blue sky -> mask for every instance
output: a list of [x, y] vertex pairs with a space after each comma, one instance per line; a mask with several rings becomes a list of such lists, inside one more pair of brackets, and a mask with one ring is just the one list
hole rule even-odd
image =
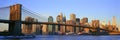
[[33, 11], [45, 16], [46, 17], [51, 16], [55, 17], [53, 18], [55, 19], [57, 15], [61, 12], [66, 15], [67, 19], [71, 18], [70, 17], [70, 14], [73, 13], [75, 13], [77, 18], [89, 17], [87, 18], [89, 18], [89, 22], [93, 19], [99, 19], [100, 21], [104, 21], [105, 20], [106, 21], [111, 20], [112, 22], [112, 16], [116, 16], [117, 21], [117, 25], [120, 25], [120, 20], [119, 22], [120, 18], [120, 0], [0, 0], [0, 7], [3, 7], [18, 3], [23, 5], [25, 7]]

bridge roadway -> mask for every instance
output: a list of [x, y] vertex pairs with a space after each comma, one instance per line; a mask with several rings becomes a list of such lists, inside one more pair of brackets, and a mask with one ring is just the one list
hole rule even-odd
[[[78, 25], [66, 24], [59, 23], [47, 22], [31, 22], [21, 21], [22, 24], [43, 24], [50, 25], [48, 24], [55, 25], [59, 25], [70, 26], [79, 27], [86, 28], [95, 29], [97, 29], [93, 27], [89, 27], [82, 25]], [[8, 20], [1, 20], [0, 18], [0, 23], [11, 23], [16, 21]], [[117, 31], [109, 30], [100, 28], [98, 29], [110, 32], [115, 32]], [[119, 33], [120, 33], [120, 32], [119, 31]]]

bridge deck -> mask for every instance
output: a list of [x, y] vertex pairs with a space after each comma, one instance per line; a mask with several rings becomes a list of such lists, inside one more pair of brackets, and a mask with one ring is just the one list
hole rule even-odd
[[[31, 22], [21, 21], [23, 25], [24, 24], [45, 24], [50, 25], [48, 24], [53, 25], [57, 25], [70, 26], [79, 27], [86, 28], [95, 29], [97, 28], [91, 27], [84, 26], [82, 25], [78, 25], [66, 24], [59, 23], [47, 22]], [[0, 20], [0, 23], [11, 23], [16, 21], [8, 20]], [[100, 30], [103, 30], [111, 32], [116, 32], [116, 31], [104, 29], [100, 28]]]

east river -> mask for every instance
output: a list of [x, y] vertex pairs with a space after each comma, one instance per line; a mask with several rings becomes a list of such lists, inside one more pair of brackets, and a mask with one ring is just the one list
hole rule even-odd
[[12, 38], [8, 38], [6, 39], [4, 38], [0, 38], [0, 40], [120, 40], [120, 35], [104, 35], [98, 36], [84, 35], [37, 35], [36, 37], [32, 38], [14, 38], [16, 39]]

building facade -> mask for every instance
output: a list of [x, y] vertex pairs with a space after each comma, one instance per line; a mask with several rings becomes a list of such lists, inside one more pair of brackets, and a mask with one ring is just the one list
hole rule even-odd
[[83, 24], [88, 23], [88, 19], [89, 18], [85, 17], [81, 19], [81, 23]]
[[[66, 27], [66, 32], [74, 32], [73, 26], [67, 26]], [[66, 24], [71, 24], [72, 25], [73, 23], [73, 21], [72, 20], [68, 20], [67, 19]]]
[[[48, 29], [47, 27], [48, 31], [48, 33], [52, 33], [54, 30], [53, 25], [48, 25]], [[48, 22], [53, 22], [53, 18], [54, 17], [50, 16], [49, 15]]]
[[[70, 13], [70, 20], [71, 20], [73, 24], [71, 25], [76, 25], [76, 16], [73, 12], [71, 15]], [[74, 33], [76, 33], [76, 27], [75, 26], [73, 27]]]
[[[65, 24], [66, 24], [66, 18], [65, 14], [63, 18], [62, 21], [63, 19], [62, 23]], [[62, 26], [63, 28], [62, 27], [62, 32], [65, 33], [66, 31], [66, 26]]]
[[[81, 25], [83, 25], [85, 27], [90, 27], [89, 23], [88, 22], [88, 18], [87, 17], [83, 17], [81, 20]], [[86, 33], [89, 33], [89, 30], [91, 29], [87, 28], [82, 28], [80, 29]]]
[[[80, 25], [80, 18], [76, 18], [76, 25]], [[80, 27], [76, 27], [76, 33], [80, 32]]]
[[[56, 18], [56, 23], [60, 23], [60, 16], [59, 14]], [[56, 32], [60, 31], [60, 25], [56, 25], [55, 29], [57, 30], [55, 30]]]
[[[23, 24], [22, 31], [23, 34], [32, 34], [34, 29], [33, 30], [33, 25], [31, 24]], [[27, 22], [34, 22], [34, 18], [30, 17], [26, 17], [25, 20]]]
[[118, 27], [117, 29], [116, 24], [117, 26], [116, 22], [116, 18], [117, 17], [113, 16], [112, 21], [113, 30], [116, 31], [118, 31]]
[[[92, 20], [92, 27], [95, 28], [100, 28], [100, 24], [99, 26], [100, 22], [99, 20]], [[97, 32], [99, 30], [94, 29], [91, 31]]]

